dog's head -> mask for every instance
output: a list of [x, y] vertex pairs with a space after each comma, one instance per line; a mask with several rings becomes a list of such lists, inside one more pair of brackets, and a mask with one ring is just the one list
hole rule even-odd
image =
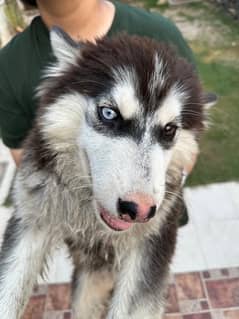
[[180, 182], [180, 173], [197, 152], [197, 140], [205, 125], [204, 105], [206, 101], [196, 74], [192, 66], [183, 59], [176, 56], [173, 50], [167, 46], [150, 39], [124, 35], [111, 39], [105, 38], [94, 44], [86, 43], [78, 46], [57, 28], [51, 32], [51, 43], [58, 62], [48, 72], [49, 79], [40, 87], [39, 92], [44, 110], [41, 116], [41, 129], [45, 139], [50, 147], [59, 153], [69, 152], [73, 145], [86, 154], [88, 171], [91, 175], [96, 212], [112, 230], [125, 230], [132, 227], [133, 223], [144, 223], [153, 217], [165, 198], [167, 181], [175, 175]]

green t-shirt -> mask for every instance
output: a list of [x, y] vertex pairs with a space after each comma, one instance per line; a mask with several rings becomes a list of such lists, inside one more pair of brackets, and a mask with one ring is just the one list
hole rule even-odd
[[[53, 59], [48, 30], [39, 16], [34, 19], [29, 27], [23, 32], [12, 39], [4, 48], [0, 50], [0, 125], [3, 142], [10, 148], [20, 148], [23, 141], [30, 129], [35, 115], [37, 102], [34, 96], [36, 88], [40, 81], [42, 71], [47, 64]], [[149, 12], [144, 10], [126, 5], [119, 2], [113, 1], [116, 9], [115, 16], [111, 27], [107, 34], [110, 37], [122, 31], [132, 34], [146, 36], [153, 38], [157, 40], [169, 43], [174, 45], [179, 55], [183, 56], [190, 62], [194, 63], [193, 57], [191, 51], [179, 31], [174, 24], [164, 17], [158, 14]]]

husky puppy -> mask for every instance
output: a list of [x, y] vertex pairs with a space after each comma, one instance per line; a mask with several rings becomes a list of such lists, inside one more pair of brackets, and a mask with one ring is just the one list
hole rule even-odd
[[181, 201], [181, 182], [183, 169], [197, 151], [199, 135], [205, 127], [204, 99], [200, 83], [192, 67], [184, 59], [177, 57], [172, 49], [151, 39], [122, 35], [112, 39], [104, 38], [95, 44], [87, 43], [78, 46], [56, 27], [51, 33], [51, 42], [57, 62], [47, 70], [45, 79], [38, 90], [39, 108], [33, 128], [24, 145], [23, 160], [17, 174], [14, 190], [15, 210], [6, 230], [0, 258], [0, 319], [20, 319], [37, 277], [43, 270], [48, 258], [57, 247], [67, 243], [75, 265], [73, 280], [73, 310], [75, 319], [98, 319], [103, 317], [109, 319], [148, 319], [161, 318], [170, 263], [174, 251]]

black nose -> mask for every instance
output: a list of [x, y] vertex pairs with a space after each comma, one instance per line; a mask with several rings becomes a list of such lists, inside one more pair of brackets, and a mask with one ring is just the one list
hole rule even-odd
[[131, 219], [131, 220], [135, 220], [137, 215], [137, 206], [139, 206], [135, 203], [130, 201], [123, 201], [123, 200], [119, 198], [118, 203], [118, 210], [121, 216], [124, 215], [129, 215]]
[[136, 203], [132, 201], [125, 201], [120, 198], [118, 200], [118, 211], [121, 217], [126, 220], [129, 220], [129, 218], [126, 217], [129, 216], [132, 221], [144, 222], [154, 217], [154, 216], [156, 212], [156, 205], [150, 207], [147, 213], [145, 214], [140, 213], [140, 206]]

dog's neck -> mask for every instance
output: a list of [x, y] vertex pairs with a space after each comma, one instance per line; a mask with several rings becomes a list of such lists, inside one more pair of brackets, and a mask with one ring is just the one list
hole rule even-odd
[[111, 26], [115, 15], [115, 7], [111, 2], [104, 0], [73, 0], [71, 1], [61, 0], [60, 3], [53, 0], [39, 0], [38, 3], [40, 14], [44, 22], [49, 29], [53, 26], [59, 26], [74, 39], [77, 41], [83, 41], [87, 40], [93, 42], [97, 38], [103, 37], [107, 33]]

